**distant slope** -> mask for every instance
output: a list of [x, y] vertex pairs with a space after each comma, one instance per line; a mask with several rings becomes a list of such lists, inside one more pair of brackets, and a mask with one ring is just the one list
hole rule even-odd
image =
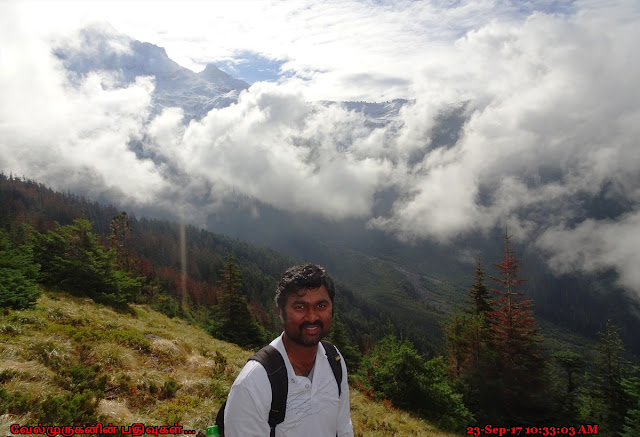
[[[307, 262], [323, 263], [332, 259], [312, 255], [306, 258], [288, 256], [271, 249], [250, 244], [246, 242], [186, 225], [166, 221], [131, 217], [131, 247], [151, 276], [159, 279], [162, 290], [180, 301], [185, 299], [191, 317], [204, 325], [211, 310], [210, 291], [218, 285], [225, 257], [230, 254], [237, 260], [242, 276], [243, 286], [240, 291], [246, 296], [254, 311], [269, 331], [279, 329], [279, 320], [273, 304], [274, 291], [280, 275], [291, 265]], [[376, 263], [354, 252], [353, 263], [326, 266], [337, 281], [336, 316], [344, 324], [348, 339], [365, 350], [392, 330], [405, 338], [410, 338], [420, 350], [433, 352], [440, 339], [438, 321], [443, 312], [434, 313], [427, 304], [413, 296], [410, 285], [399, 272], [389, 268], [378, 269]], [[27, 222], [42, 232], [54, 228], [56, 222], [66, 226], [76, 218], [84, 216], [94, 223], [95, 231], [108, 239], [110, 221], [121, 211], [112, 206], [104, 206], [77, 196], [55, 192], [40, 183], [0, 175], [0, 225], [8, 229], [16, 223]], [[342, 279], [350, 269], [370, 279], [370, 289], [354, 289]], [[187, 291], [181, 289], [182, 247], [184, 242]], [[147, 298], [157, 299], [158, 295]]]
[[[143, 305], [133, 305], [133, 314], [121, 314], [87, 299], [75, 298], [62, 294], [46, 293], [33, 309], [7, 312], [0, 315], [0, 397], [10, 409], [7, 414], [0, 413], [0, 434], [8, 436], [11, 424], [31, 425], [42, 424], [72, 425], [101, 423], [119, 426], [143, 423], [148, 426], [172, 426], [177, 423], [187, 430], [202, 430], [215, 422], [215, 416], [235, 377], [252, 352], [212, 338], [200, 329], [182, 320], [169, 318]], [[373, 401], [352, 389], [352, 418], [357, 436], [453, 436], [403, 412]], [[72, 406], [71, 400], [80, 398], [89, 392], [92, 396]]]

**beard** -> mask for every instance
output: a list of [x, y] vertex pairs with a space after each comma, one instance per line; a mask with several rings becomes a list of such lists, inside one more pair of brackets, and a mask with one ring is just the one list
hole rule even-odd
[[318, 321], [314, 323], [304, 322], [297, 327], [288, 326], [285, 322], [285, 334], [294, 342], [300, 345], [309, 347], [317, 345], [329, 332], [329, 326], [326, 330], [323, 321]]

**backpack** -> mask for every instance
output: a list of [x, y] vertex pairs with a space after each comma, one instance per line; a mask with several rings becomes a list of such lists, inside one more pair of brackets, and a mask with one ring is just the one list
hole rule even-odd
[[[275, 429], [278, 424], [284, 421], [286, 410], [286, 403], [288, 392], [288, 381], [287, 370], [282, 356], [276, 348], [268, 344], [251, 357], [248, 361], [254, 360], [259, 362], [265, 369], [269, 378], [272, 391], [272, 399], [268, 422], [271, 430], [270, 437], [275, 437]], [[339, 397], [341, 394], [342, 370], [340, 362], [341, 358], [333, 344], [323, 340], [322, 343], [325, 349], [327, 357], [338, 386]], [[224, 437], [224, 412], [226, 405], [226, 400], [220, 408], [217, 414], [215, 424], [218, 425], [218, 430], [221, 437]]]

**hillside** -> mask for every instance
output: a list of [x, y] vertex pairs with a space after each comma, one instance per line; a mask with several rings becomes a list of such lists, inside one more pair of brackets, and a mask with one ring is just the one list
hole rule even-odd
[[[126, 243], [131, 256], [140, 259], [142, 274], [158, 280], [159, 286], [145, 294], [146, 303], [157, 302], [158, 289], [172, 299], [185, 300], [195, 310], [190, 314], [180, 314], [204, 324], [213, 302], [226, 256], [231, 255], [237, 260], [242, 277], [243, 286], [241, 292], [250, 301], [267, 329], [279, 329], [277, 315], [273, 310], [273, 292], [278, 278], [289, 266], [305, 262], [322, 263], [337, 281], [340, 293], [337, 303], [338, 313], [346, 328], [348, 337], [364, 350], [388, 333], [388, 325], [391, 320], [396, 333], [410, 339], [422, 353], [433, 352], [442, 341], [438, 322], [444, 315], [443, 310], [433, 311], [431, 303], [418, 299], [411, 286], [399, 272], [353, 251], [341, 250], [330, 260], [318, 253], [305, 256], [290, 256], [269, 248], [190, 226], [162, 220], [135, 217], [131, 214], [129, 221], [131, 231]], [[111, 220], [121, 212], [114, 207], [93, 202], [79, 196], [57, 192], [37, 182], [0, 175], [0, 224], [8, 230], [16, 223], [27, 222], [41, 232], [54, 229], [57, 224], [70, 226], [76, 218], [85, 217], [92, 222], [94, 231], [105, 239], [109, 237]], [[183, 285], [182, 268], [186, 270], [187, 280]]]
[[[100, 422], [119, 426], [140, 423], [157, 426], [181, 425], [184, 430], [201, 430], [215, 421], [215, 415], [240, 368], [252, 352], [213, 338], [199, 328], [182, 320], [165, 316], [144, 305], [131, 305], [132, 313], [118, 313], [89, 299], [73, 297], [60, 293], [46, 292], [32, 310], [6, 311], [0, 316], [0, 392], [4, 405], [10, 408], [9, 414], [0, 415], [0, 435], [10, 435], [10, 424], [33, 425], [39, 423], [65, 425]], [[427, 422], [370, 399], [352, 388], [352, 417], [356, 436], [453, 436], [436, 429]]]

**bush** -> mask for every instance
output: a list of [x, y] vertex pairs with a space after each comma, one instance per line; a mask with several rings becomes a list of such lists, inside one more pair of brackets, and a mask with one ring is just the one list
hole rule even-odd
[[157, 302], [152, 306], [153, 309], [161, 313], [166, 315], [171, 318], [178, 317], [182, 314], [181, 308], [177, 302], [174, 298], [165, 294], [161, 294], [158, 298]]
[[12, 393], [0, 387], [0, 415], [7, 414], [18, 415], [25, 414], [31, 411], [33, 402], [26, 394], [20, 392]]
[[371, 386], [376, 396], [390, 401], [396, 406], [406, 410], [415, 412], [428, 419], [436, 422], [439, 427], [447, 429], [459, 429], [472, 422], [473, 417], [462, 401], [462, 396], [454, 391], [447, 378], [445, 363], [441, 357], [425, 362], [418, 354], [410, 342], [404, 341], [398, 341], [395, 336], [391, 335], [381, 340], [376, 346], [362, 361], [360, 371], [361, 377]]
[[36, 413], [37, 419], [34, 421], [47, 425], [85, 425], [94, 424], [99, 421], [96, 412], [99, 401], [101, 397], [91, 390], [87, 390], [81, 393], [67, 394], [59, 397], [49, 396], [39, 405]]
[[0, 228], [0, 307], [16, 309], [23, 309], [32, 307], [40, 296], [41, 292], [36, 282], [37, 274], [38, 276], [39, 265], [33, 262], [31, 250], [30, 246], [22, 246], [19, 248], [14, 248], [4, 230]]
[[178, 382], [172, 379], [167, 380], [169, 381], [165, 381], [163, 389], [162, 398], [165, 399], [173, 398], [174, 397], [176, 393], [181, 387], [178, 383]]

